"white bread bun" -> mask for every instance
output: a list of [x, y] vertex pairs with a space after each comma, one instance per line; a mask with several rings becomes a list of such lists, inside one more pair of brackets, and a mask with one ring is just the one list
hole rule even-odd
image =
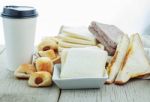
[[38, 71], [40, 72], [36, 72], [32, 73], [28, 81], [29, 86], [35, 87], [39, 87], [50, 86], [52, 83], [52, 77], [50, 73], [42, 71]]
[[30, 74], [36, 71], [35, 67], [31, 64], [23, 64], [19, 66], [14, 73], [15, 77], [23, 79], [28, 79], [30, 76]]
[[39, 71], [46, 71], [52, 74], [53, 72], [53, 63], [51, 59], [47, 57], [40, 57], [38, 58], [37, 58], [35, 62], [36, 70]]

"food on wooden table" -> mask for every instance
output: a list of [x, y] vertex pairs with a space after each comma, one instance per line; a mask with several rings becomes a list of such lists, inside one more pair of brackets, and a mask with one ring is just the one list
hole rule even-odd
[[23, 64], [19, 66], [14, 73], [15, 77], [23, 79], [28, 79], [30, 76], [30, 74], [36, 71], [35, 67], [31, 64]]
[[150, 65], [144, 52], [144, 50], [139, 34], [133, 34], [135, 35], [131, 35], [130, 42], [127, 53], [126, 52], [126, 56], [123, 63], [121, 70], [119, 72], [115, 81], [116, 84], [122, 84], [126, 83], [129, 79], [133, 78], [142, 77], [146, 75], [149, 75], [150, 73]]
[[52, 83], [52, 77], [50, 73], [43, 71], [38, 71], [40, 72], [35, 72], [31, 74], [29, 79], [28, 82], [29, 86], [36, 87], [41, 87], [50, 86]]
[[117, 75], [122, 66], [126, 53], [128, 49], [129, 43], [130, 42], [128, 37], [129, 36], [125, 35], [123, 36], [122, 37], [122, 38], [118, 44], [117, 47], [116, 51], [114, 55], [109, 63], [107, 68], [108, 76], [109, 76], [106, 82], [109, 83], [109, 84], [114, 82]]
[[60, 79], [61, 78], [78, 78], [93, 77], [91, 78], [96, 77], [103, 77], [105, 69], [106, 59], [107, 61], [107, 56], [108, 56], [106, 51], [99, 49], [101, 48], [95, 47], [87, 47], [85, 48], [72, 48], [68, 50], [67, 56], [61, 69]]
[[38, 51], [46, 51], [52, 49], [56, 52], [57, 52], [58, 48], [58, 46], [56, 42], [52, 40], [44, 39], [46, 40], [42, 40], [39, 44], [37, 48], [38, 48]]
[[37, 53], [41, 56], [39, 57], [47, 57], [53, 60], [53, 58], [54, 60], [57, 56], [53, 49], [49, 49], [51, 50], [41, 51], [40, 51]]
[[52, 75], [53, 71], [53, 62], [50, 58], [46, 57], [41, 57], [37, 58], [35, 62], [36, 70], [39, 71], [46, 71], [51, 73]]
[[93, 21], [89, 27], [89, 29], [100, 43], [104, 45], [105, 49], [107, 50], [109, 55], [114, 55], [116, 47], [117, 47], [118, 40], [121, 39], [119, 38], [125, 34], [117, 27], [113, 25], [104, 24]]

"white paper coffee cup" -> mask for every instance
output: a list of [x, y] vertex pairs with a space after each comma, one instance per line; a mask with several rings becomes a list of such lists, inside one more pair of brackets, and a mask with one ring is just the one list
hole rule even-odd
[[14, 71], [20, 64], [31, 63], [32, 56], [34, 48], [34, 41], [35, 35], [36, 21], [37, 15], [36, 11], [33, 7], [23, 6], [5, 6], [3, 10], [2, 16], [3, 18], [3, 24], [5, 41], [6, 53], [7, 54], [6, 58], [9, 70]]

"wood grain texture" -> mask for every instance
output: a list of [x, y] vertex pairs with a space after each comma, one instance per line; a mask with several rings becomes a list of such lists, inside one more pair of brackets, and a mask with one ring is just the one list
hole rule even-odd
[[28, 86], [27, 81], [28, 80], [19, 80], [14, 77], [13, 72], [10, 71], [6, 69], [7, 67], [5, 60], [8, 60], [5, 57], [5, 50], [4, 53], [0, 54], [0, 102], [57, 102], [59, 95], [60, 91], [54, 84], [52, 87], [42, 88], [32, 88]]
[[103, 88], [99, 89], [95, 89], [81, 90], [62, 90], [61, 93], [59, 100], [59, 102], [150, 102], [150, 80], [133, 80], [124, 85], [120, 86], [112, 84], [110, 85], [104, 85]]

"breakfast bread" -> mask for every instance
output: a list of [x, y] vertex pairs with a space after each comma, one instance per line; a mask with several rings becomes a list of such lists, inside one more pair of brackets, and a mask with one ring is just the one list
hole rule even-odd
[[57, 57], [56, 54], [53, 49], [49, 49], [51, 50], [44, 51], [40, 51], [37, 53], [41, 56], [39, 57], [47, 57], [53, 60], [54, 59]]
[[43, 71], [38, 71], [40, 72], [35, 72], [31, 74], [28, 81], [28, 85], [32, 87], [43, 87], [50, 86], [52, 83], [52, 77], [50, 73]]
[[58, 46], [56, 42], [52, 40], [44, 40], [40, 42], [37, 48], [39, 52], [40, 51], [46, 51], [52, 49], [56, 52], [57, 52], [58, 48]]
[[31, 64], [23, 64], [19, 66], [14, 73], [15, 77], [23, 79], [28, 79], [30, 76], [30, 74], [36, 71], [35, 67]]
[[37, 58], [35, 62], [36, 70], [39, 71], [46, 71], [52, 74], [53, 72], [53, 63], [51, 59], [47, 57], [40, 57], [38, 58]]
[[135, 78], [143, 76], [148, 75], [150, 74], [150, 65], [148, 61], [146, 56], [145, 55], [144, 49], [140, 38], [139, 34], [133, 34], [132, 36], [131, 34], [130, 42], [126, 55], [121, 68], [118, 75], [117, 76], [116, 80], [115, 81], [116, 84], [124, 84], [129, 80], [132, 78]]
[[119, 43], [118, 43], [116, 51], [114, 55], [108, 65], [107, 70], [108, 74], [108, 78], [106, 82], [106, 83], [110, 83], [109, 84], [114, 82], [115, 79], [120, 69], [121, 69], [122, 63], [126, 54], [129, 44], [129, 39], [127, 35], [123, 35], [125, 36], [122, 36], [122, 41], [121, 39]]

